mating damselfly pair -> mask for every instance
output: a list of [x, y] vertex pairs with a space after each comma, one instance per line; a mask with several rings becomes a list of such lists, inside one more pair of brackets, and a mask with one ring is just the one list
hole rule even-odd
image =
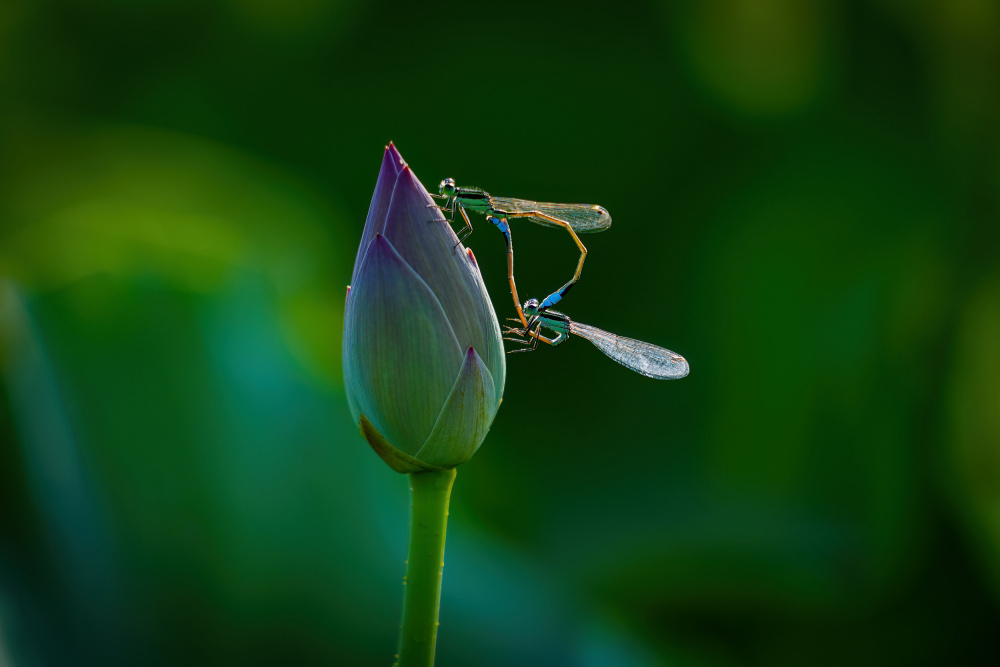
[[[662, 347], [624, 337], [574, 321], [564, 314], [550, 309], [579, 281], [587, 254], [586, 248], [576, 234], [606, 231], [611, 226], [611, 217], [603, 207], [587, 204], [561, 204], [492, 196], [484, 190], [471, 187], [458, 187], [454, 179], [448, 178], [440, 183], [438, 197], [446, 200], [444, 206], [433, 206], [451, 213], [450, 222], [454, 222], [456, 212], [461, 214], [466, 226], [459, 231], [459, 241], [464, 240], [473, 229], [466, 211], [470, 210], [485, 214], [488, 221], [500, 230], [505, 239], [508, 262], [508, 280], [518, 318], [511, 320], [521, 325], [505, 327], [506, 339], [526, 346], [513, 352], [536, 350], [539, 340], [555, 347], [566, 341], [570, 333], [587, 339], [611, 359], [640, 374], [657, 379], [680, 379], [689, 373], [688, 363], [683, 357]], [[568, 282], [541, 301], [530, 299], [521, 304], [517, 293], [513, 269], [513, 249], [509, 219], [525, 218], [541, 226], [563, 228], [568, 232], [580, 251], [580, 257], [574, 274]], [[542, 327], [551, 331], [555, 336], [543, 336]]]

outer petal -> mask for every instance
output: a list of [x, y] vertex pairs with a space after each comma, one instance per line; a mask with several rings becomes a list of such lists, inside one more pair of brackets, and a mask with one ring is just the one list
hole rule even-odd
[[361, 414], [359, 420], [361, 434], [383, 461], [394, 470], [401, 473], [426, 472], [440, 469], [440, 466], [433, 466], [422, 462], [396, 448], [384, 438], [365, 416]]
[[439, 301], [424, 282], [408, 265], [385, 237], [377, 234], [369, 246], [348, 300], [345, 327], [344, 352], [345, 389], [352, 397], [355, 420], [363, 413], [381, 434], [399, 450], [412, 454], [424, 443], [452, 389], [455, 370], [462, 365], [463, 353]]
[[498, 322], [478, 269], [469, 258], [451, 228], [437, 209], [426, 207], [433, 202], [426, 190], [407, 166], [399, 174], [386, 220], [385, 234], [412, 268], [425, 280], [443, 305], [460, 344], [465, 348], [472, 346], [478, 351], [493, 376], [495, 396], [502, 396], [505, 374], [505, 357]]
[[477, 450], [488, 432], [498, 407], [491, 373], [471, 346], [467, 351], [464, 362], [452, 389], [428, 439], [415, 455], [422, 462], [438, 466], [454, 466], [469, 460]]
[[385, 149], [380, 171], [366, 221], [352, 276], [352, 285], [356, 282], [359, 269], [365, 253], [376, 234], [383, 233], [386, 218], [398, 174], [402, 167], [398, 151], [391, 145]]
[[[488, 352], [484, 361], [489, 369], [494, 383], [495, 398], [497, 402], [495, 407], [498, 408], [501, 401], [505, 384], [506, 358], [502, 341], [497, 341], [496, 347], [487, 348]], [[478, 264], [471, 248], [465, 248], [471, 268], [475, 271], [483, 305], [484, 303], [483, 313], [496, 335], [501, 336], [498, 327], [499, 323], [493, 305], [481, 276]], [[487, 340], [494, 337], [490, 335]]]
[[348, 361], [347, 357], [348, 341], [350, 337], [350, 328], [348, 325], [348, 313], [350, 310], [350, 303], [351, 287], [349, 284], [346, 289], [345, 304], [345, 312], [344, 316], [345, 330], [342, 340], [342, 371], [345, 377], [345, 394], [348, 404], [349, 410], [356, 424], [361, 414], [354, 399], [352, 392], [348, 390], [350, 387], [350, 382], [346, 379], [348, 376]]

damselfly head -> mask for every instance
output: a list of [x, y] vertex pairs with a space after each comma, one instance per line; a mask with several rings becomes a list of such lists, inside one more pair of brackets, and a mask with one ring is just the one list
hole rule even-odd
[[538, 314], [539, 300], [532, 298], [525, 301], [522, 308], [525, 315], [529, 317], [532, 317]]
[[450, 197], [454, 195], [456, 191], [456, 181], [452, 178], [445, 178], [439, 185], [439, 194]]

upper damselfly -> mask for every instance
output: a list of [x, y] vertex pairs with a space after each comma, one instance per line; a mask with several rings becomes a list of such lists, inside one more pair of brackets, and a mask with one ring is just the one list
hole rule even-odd
[[472, 226], [466, 211], [471, 210], [485, 214], [488, 221], [498, 227], [504, 235], [508, 254], [508, 277], [515, 305], [522, 327], [527, 328], [527, 324], [514, 283], [512, 243], [508, 221], [515, 218], [526, 218], [539, 225], [566, 229], [580, 250], [580, 258], [574, 275], [566, 284], [542, 301], [542, 307], [546, 308], [560, 301], [567, 291], [579, 280], [588, 251], [576, 234], [599, 232], [609, 228], [612, 221], [610, 215], [603, 207], [587, 204], [560, 204], [493, 196], [481, 189], [472, 187], [457, 187], [453, 178], [447, 178], [440, 183], [437, 197], [446, 199], [445, 205], [436, 207], [451, 213], [450, 221], [454, 222], [456, 211], [460, 213], [466, 225], [458, 234], [461, 241], [472, 231]]
[[[530, 299], [524, 303], [522, 310], [529, 320], [525, 327], [507, 327], [505, 333], [519, 336], [505, 339], [527, 345], [521, 351], [535, 350], [538, 340], [555, 346], [567, 341], [570, 333], [587, 339], [606, 355], [626, 367], [645, 376], [656, 379], [679, 379], [689, 375], [689, 365], [685, 358], [669, 350], [652, 344], [621, 336], [588, 325], [573, 321], [563, 313], [542, 308], [537, 299]], [[554, 337], [545, 336], [541, 332], [542, 326], [555, 333]]]

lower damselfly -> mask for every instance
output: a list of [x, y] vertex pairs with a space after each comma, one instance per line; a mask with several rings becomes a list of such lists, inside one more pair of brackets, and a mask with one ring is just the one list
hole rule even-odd
[[508, 278], [516, 310], [522, 327], [527, 328], [527, 320], [523, 312], [514, 281], [512, 244], [508, 222], [512, 219], [525, 218], [541, 226], [564, 228], [568, 232], [580, 251], [580, 256], [575, 273], [567, 283], [544, 299], [541, 304], [546, 308], [557, 303], [580, 278], [588, 250], [576, 234], [599, 232], [609, 228], [612, 221], [608, 211], [599, 206], [588, 204], [561, 204], [492, 196], [484, 190], [472, 187], [458, 187], [451, 177], [440, 182], [438, 198], [446, 199], [444, 206], [432, 206], [451, 213], [450, 222], [454, 222], [456, 212], [460, 213], [466, 225], [459, 233], [460, 241], [465, 239], [473, 229], [467, 211], [474, 211], [485, 214], [489, 222], [499, 228], [505, 237], [508, 256]]
[[[585, 338], [611, 359], [636, 372], [654, 379], [679, 379], [689, 375], [689, 365], [685, 358], [667, 349], [648, 343], [617, 335], [592, 326], [573, 321], [565, 314], [543, 308], [536, 299], [530, 299], [523, 304], [522, 312], [529, 318], [525, 327], [506, 327], [505, 333], [516, 337], [505, 337], [505, 339], [527, 346], [514, 352], [530, 351], [536, 349], [539, 340], [556, 347], [566, 341], [571, 334]], [[551, 338], [542, 334], [542, 326], [554, 333]]]

